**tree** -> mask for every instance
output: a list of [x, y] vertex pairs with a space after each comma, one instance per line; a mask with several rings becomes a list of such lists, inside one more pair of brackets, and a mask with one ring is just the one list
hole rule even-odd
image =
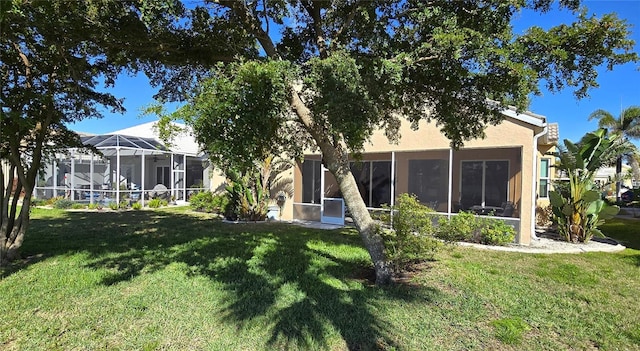
[[[333, 173], [375, 267], [377, 284], [388, 283], [391, 276], [380, 235], [361, 198], [349, 166], [350, 155], [357, 154], [376, 128], [384, 128], [391, 140], [396, 139], [400, 118], [406, 118], [416, 128], [420, 120], [434, 121], [456, 148], [472, 138], [482, 137], [485, 126], [498, 123], [504, 118], [499, 111], [510, 104], [521, 110], [527, 107], [529, 95], [540, 93], [539, 83], [543, 81], [551, 92], [572, 86], [578, 98], [585, 97], [591, 88], [596, 87], [597, 68], [604, 64], [608, 68], [637, 59], [626, 23], [612, 14], [600, 17], [589, 16], [579, 1], [560, 0], [559, 7], [572, 11], [576, 22], [545, 29], [533, 27], [520, 36], [512, 32], [511, 20], [526, 7], [542, 13], [551, 9], [552, 0], [540, 0], [523, 2], [483, 1], [352, 0], [347, 1], [285, 0], [228, 1], [218, 0], [198, 4], [187, 12], [188, 20], [177, 21], [170, 32], [179, 34], [183, 42], [193, 43], [194, 56], [184, 50], [181, 62], [171, 59], [163, 69], [156, 66], [149, 72], [153, 82], [162, 83], [161, 95], [165, 98], [186, 99], [190, 104], [177, 115], [193, 124], [200, 141], [215, 158], [240, 164], [272, 154], [301, 151], [302, 146], [311, 144], [322, 152], [324, 166]], [[207, 57], [195, 44], [202, 42], [218, 44], [230, 51], [222, 57], [216, 52]], [[223, 63], [208, 69], [214, 61]]]
[[[0, 2], [0, 78], [2, 76], [0, 134], [0, 159], [8, 165], [8, 183], [2, 185], [0, 192], [0, 263], [4, 264], [18, 257], [29, 223], [29, 213], [33, 189], [42, 164], [56, 152], [71, 147], [82, 147], [79, 136], [67, 128], [67, 124], [87, 118], [101, 118], [100, 107], [123, 112], [122, 102], [109, 93], [99, 92], [102, 82], [107, 86], [113, 85], [117, 74], [124, 68], [136, 69], [137, 57], [125, 55], [124, 49], [130, 46], [148, 49], [148, 45], [141, 46], [131, 44], [137, 41], [145, 44], [153, 27], [144, 26], [144, 14], [158, 13], [153, 8], [139, 9], [124, 1], [37, 1], [15, 0]], [[153, 22], [161, 26], [165, 23], [154, 18]], [[0, 178], [4, 183], [5, 175], [1, 167]], [[172, 12], [163, 7], [163, 12]]]
[[[607, 111], [599, 109], [590, 114], [589, 120], [597, 119], [600, 128], [607, 128], [611, 130], [611, 133], [620, 135], [621, 139], [625, 140], [640, 139], [640, 106], [632, 106], [622, 110], [617, 118]], [[633, 171], [633, 176], [636, 181], [640, 181], [640, 166], [637, 160], [637, 156], [640, 151], [630, 143], [631, 149], [623, 154], [617, 155], [615, 163], [616, 167], [616, 200], [620, 202], [622, 163], [625, 157], [631, 166]]]
[[564, 191], [550, 191], [550, 200], [553, 212], [560, 233], [570, 242], [588, 242], [595, 235], [602, 237], [603, 235], [596, 227], [603, 224], [605, 219], [613, 217], [620, 209], [616, 206], [606, 206], [599, 192], [595, 190], [594, 178], [598, 169], [609, 160], [620, 152], [619, 147], [625, 147], [624, 143], [620, 143], [620, 134], [613, 134], [609, 135], [606, 129], [599, 129], [584, 136], [577, 145], [568, 140], [564, 139], [564, 148], [559, 145], [556, 155], [560, 161], [555, 166], [567, 174], [569, 181], [569, 187]]

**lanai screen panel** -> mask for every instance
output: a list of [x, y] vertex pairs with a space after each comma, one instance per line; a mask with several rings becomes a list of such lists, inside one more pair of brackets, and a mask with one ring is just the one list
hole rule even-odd
[[166, 146], [155, 139], [151, 138], [146, 138], [134, 136], [127, 136], [115, 134], [113, 135], [106, 135], [86, 136], [81, 138], [84, 145], [91, 145], [101, 150], [101, 152], [107, 157], [116, 155], [116, 148], [120, 146], [120, 155], [136, 155], [141, 154], [143, 150], [148, 154], [153, 154], [171, 151]]

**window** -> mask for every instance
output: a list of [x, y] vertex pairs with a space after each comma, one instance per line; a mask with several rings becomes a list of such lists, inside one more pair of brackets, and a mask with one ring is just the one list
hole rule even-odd
[[548, 198], [549, 193], [549, 189], [550, 179], [549, 177], [550, 173], [550, 159], [546, 158], [540, 159], [539, 185], [539, 189], [538, 196], [541, 198]]
[[302, 166], [303, 195], [302, 203], [311, 203], [320, 204], [321, 178], [321, 161], [317, 160], [304, 160]]
[[157, 166], [156, 169], [156, 183], [165, 185], [167, 188], [171, 188], [170, 183], [170, 167], [168, 166]]
[[351, 171], [356, 181], [358, 188], [367, 207], [379, 208], [384, 204], [390, 204], [391, 198], [391, 161], [363, 161], [361, 162], [351, 162]]
[[422, 203], [437, 209], [439, 203], [446, 203], [448, 198], [448, 161], [439, 159], [416, 159], [414, 160], [409, 160], [408, 193], [415, 194], [418, 200]]
[[504, 201], [507, 201], [508, 195], [509, 172], [508, 170], [509, 166], [508, 161], [463, 161], [461, 167], [461, 201], [463, 208], [468, 208], [475, 205], [494, 206], [501, 206]]

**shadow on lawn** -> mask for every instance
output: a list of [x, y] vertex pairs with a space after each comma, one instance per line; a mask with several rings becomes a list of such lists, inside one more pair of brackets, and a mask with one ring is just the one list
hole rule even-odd
[[368, 261], [340, 257], [340, 250], [333, 250], [328, 247], [344, 245], [360, 247], [360, 238], [352, 232], [314, 230], [277, 223], [232, 225], [191, 215], [152, 211], [121, 213], [68, 213], [64, 219], [39, 219], [32, 222], [31, 232], [24, 249], [34, 255], [42, 253], [48, 256], [84, 251], [90, 255], [89, 264], [92, 268], [107, 268], [114, 272], [102, 281], [109, 285], [132, 279], [140, 274], [157, 271], [174, 262], [183, 262], [189, 266], [191, 274], [204, 275], [223, 284], [229, 296], [224, 317], [227, 322], [241, 325], [267, 313], [275, 315], [269, 345], [275, 348], [327, 348], [327, 322], [340, 334], [350, 350], [394, 348], [393, 333], [372, 312], [379, 299], [418, 299], [428, 302], [438, 295], [438, 290], [400, 286], [380, 289], [358, 279], [363, 271], [370, 270]]

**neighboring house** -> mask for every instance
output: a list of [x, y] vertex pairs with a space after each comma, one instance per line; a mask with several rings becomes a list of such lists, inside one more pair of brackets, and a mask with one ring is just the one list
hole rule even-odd
[[[604, 167], [597, 170], [594, 180], [595, 184], [600, 187], [603, 191], [607, 191], [605, 196], [615, 197], [616, 181], [616, 167]], [[631, 167], [626, 164], [622, 164], [622, 170], [621, 174], [622, 178], [621, 181], [622, 188], [621, 192], [623, 192], [634, 187], [635, 182], [632, 174]]]
[[[535, 209], [537, 201], [546, 201], [554, 172], [549, 171], [554, 159], [548, 153], [553, 151], [558, 140], [558, 124], [548, 124], [545, 117], [528, 112], [522, 113], [509, 109], [502, 112], [507, 117], [500, 125], [486, 127], [486, 138], [469, 141], [459, 150], [451, 149], [448, 141], [434, 124], [421, 123], [419, 130], [412, 130], [406, 122], [400, 128], [401, 139], [398, 144], [391, 144], [380, 130], [375, 132], [370, 142], [365, 146], [361, 162], [352, 162], [352, 169], [366, 205], [373, 210], [383, 208], [383, 204], [393, 205], [397, 196], [402, 193], [414, 193], [422, 203], [429, 205], [441, 214], [450, 216], [462, 210], [468, 210], [483, 214], [500, 213], [502, 219], [515, 227], [518, 233], [516, 241], [527, 245], [535, 235]], [[309, 153], [297, 165], [290, 176], [294, 179], [292, 199], [285, 202], [282, 219], [323, 221], [329, 223], [342, 223], [345, 217], [344, 204], [335, 179], [322, 165], [320, 153]]]
[[[181, 201], [186, 201], [191, 193], [209, 188], [209, 164], [205, 156], [201, 153], [195, 140], [187, 131], [177, 136], [171, 145], [165, 145], [159, 140], [154, 126], [156, 122], [151, 122], [101, 135], [91, 135], [81, 134], [82, 141], [88, 145], [92, 145], [101, 152], [101, 156], [69, 149], [67, 153], [56, 155], [55, 159], [44, 165], [44, 173], [38, 182], [35, 194], [36, 198], [49, 198], [55, 196], [64, 196], [75, 201], [84, 201], [92, 203], [96, 201], [119, 202], [124, 199], [145, 200], [156, 195]], [[185, 125], [174, 124], [185, 129]]]

